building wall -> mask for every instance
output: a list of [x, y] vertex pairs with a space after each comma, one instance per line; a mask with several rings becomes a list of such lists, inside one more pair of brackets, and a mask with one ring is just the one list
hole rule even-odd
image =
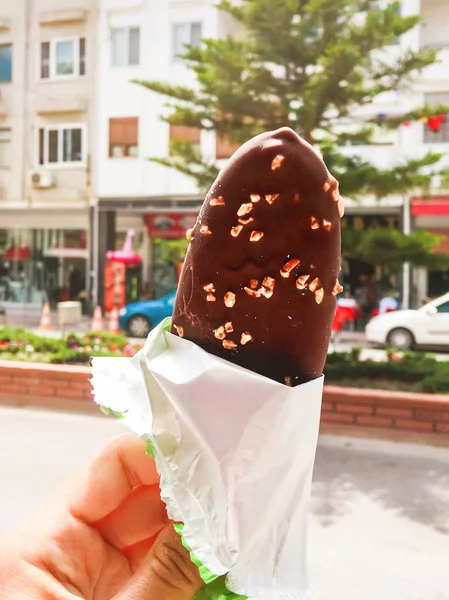
[[[89, 126], [94, 119], [96, 105], [91, 101], [96, 85], [96, 0], [75, 0], [68, 5], [67, 0], [0, 0], [0, 17], [10, 23], [10, 29], [0, 29], [0, 44], [13, 42], [13, 75], [11, 83], [0, 83], [0, 128], [10, 127], [12, 136], [12, 167], [0, 171], [0, 209], [39, 207], [51, 207], [57, 210], [67, 207], [84, 209], [91, 195], [89, 170], [93, 167], [92, 158], [95, 154], [95, 143], [96, 129]], [[86, 149], [88, 153], [82, 163], [74, 165], [39, 165], [38, 140], [38, 128], [59, 124], [83, 124], [86, 129]], [[45, 80], [40, 78], [40, 42], [77, 37], [86, 37], [87, 69], [86, 76]], [[30, 173], [35, 170], [49, 171], [54, 182], [49, 189], [37, 189], [31, 185]]]
[[[148, 161], [149, 157], [167, 157], [169, 152], [169, 126], [160, 119], [165, 112], [166, 99], [131, 82], [132, 79], [156, 80], [182, 85], [195, 86], [195, 79], [182, 62], [173, 62], [172, 57], [172, 27], [173, 23], [202, 22], [202, 37], [214, 37], [224, 35], [232, 29], [231, 21], [216, 11], [211, 0], [175, 1], [144, 0], [140, 3], [129, 0], [103, 0], [99, 24], [99, 64], [100, 84], [98, 98], [99, 156], [98, 193], [99, 197], [188, 196], [197, 192], [194, 182], [189, 178], [159, 165]], [[109, 118], [139, 116], [139, 158], [108, 158]], [[132, 27], [140, 25], [140, 65], [130, 67], [111, 67], [111, 30], [116, 27]], [[215, 158], [215, 136], [202, 132], [201, 147], [204, 156]]]

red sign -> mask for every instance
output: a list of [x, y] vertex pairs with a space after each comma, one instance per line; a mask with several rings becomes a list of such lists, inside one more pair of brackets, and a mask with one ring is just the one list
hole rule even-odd
[[427, 199], [417, 198], [412, 198], [411, 203], [411, 214], [414, 216], [434, 216], [449, 215], [449, 196], [434, 196]]
[[185, 237], [186, 230], [194, 226], [197, 217], [197, 213], [150, 213], [145, 215], [145, 219], [149, 236], [154, 238], [173, 239], [179, 239]]
[[106, 312], [110, 312], [114, 307], [121, 308], [126, 305], [126, 266], [122, 263], [111, 261], [107, 261], [105, 267], [105, 308]]
[[4, 252], [3, 256], [3, 260], [16, 260], [21, 261], [30, 259], [30, 248], [27, 246], [20, 246], [22, 247], [13, 246]]

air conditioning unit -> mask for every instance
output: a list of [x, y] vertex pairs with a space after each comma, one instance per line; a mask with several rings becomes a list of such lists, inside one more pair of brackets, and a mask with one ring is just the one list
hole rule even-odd
[[49, 171], [43, 170], [36, 171], [32, 171], [30, 175], [30, 181], [33, 188], [39, 189], [43, 189], [52, 187], [54, 183], [53, 175]]

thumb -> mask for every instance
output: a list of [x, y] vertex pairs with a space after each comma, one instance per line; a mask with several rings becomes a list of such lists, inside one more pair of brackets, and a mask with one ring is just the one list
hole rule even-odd
[[172, 524], [168, 524], [163, 528], [149, 552], [137, 570], [130, 579], [125, 589], [115, 596], [114, 600], [190, 600], [203, 584], [196, 566], [191, 562], [189, 552], [183, 547], [180, 536], [175, 531]]

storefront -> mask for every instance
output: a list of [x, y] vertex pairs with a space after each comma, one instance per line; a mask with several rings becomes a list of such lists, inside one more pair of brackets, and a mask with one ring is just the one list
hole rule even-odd
[[361, 260], [348, 249], [348, 240], [351, 240], [351, 232], [361, 233], [379, 228], [390, 228], [401, 229], [401, 207], [383, 207], [378, 209], [371, 207], [361, 208], [353, 206], [349, 209], [341, 221], [344, 254], [342, 262], [342, 271], [339, 279], [344, 287], [345, 293], [356, 299], [364, 314], [364, 318], [368, 319], [372, 312], [377, 306], [383, 291], [394, 289], [399, 295], [401, 291], [401, 278], [390, 277], [384, 280], [382, 274], [372, 265]]
[[179, 273], [179, 267], [182, 262], [188, 244], [185, 236], [186, 230], [194, 224], [203, 200], [197, 197], [181, 198], [150, 198], [126, 200], [118, 199], [100, 199], [91, 214], [92, 240], [92, 252], [91, 259], [94, 271], [98, 274], [92, 288], [92, 301], [104, 305], [105, 293], [105, 278], [106, 258], [108, 251], [119, 251], [123, 248], [128, 230], [133, 232], [132, 250], [141, 257], [141, 270], [139, 298], [158, 298], [176, 289]]
[[[413, 225], [415, 230], [425, 230], [432, 234], [441, 238], [441, 243], [435, 248], [435, 252], [445, 253], [449, 254], [449, 196], [434, 196], [427, 198], [412, 198], [411, 203], [411, 211], [413, 218]], [[427, 271], [427, 269], [420, 269], [420, 284], [417, 293], [421, 304], [428, 299], [438, 297], [449, 292], [449, 271]]]
[[0, 303], [5, 304], [41, 306], [43, 302], [48, 301], [54, 306], [59, 301], [73, 299], [84, 299], [87, 293], [88, 277], [88, 238], [87, 227], [83, 227], [83, 221], [87, 226], [87, 214], [82, 218], [67, 219], [67, 215], [46, 214], [41, 211], [21, 211], [14, 215], [12, 210], [2, 216], [0, 230]]

